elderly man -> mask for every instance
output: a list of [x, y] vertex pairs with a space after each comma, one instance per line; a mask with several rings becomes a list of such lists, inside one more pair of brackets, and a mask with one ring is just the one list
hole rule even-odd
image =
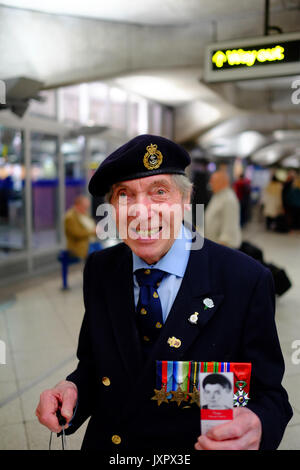
[[[183, 171], [191, 160], [184, 149], [165, 138], [144, 134], [133, 139], [110, 155], [100, 166], [90, 181], [89, 190], [95, 197], [107, 193], [115, 212], [116, 223], [124, 243], [93, 254], [87, 260], [84, 275], [84, 291], [85, 313], [79, 340], [77, 369], [53, 388], [42, 393], [36, 412], [40, 422], [56, 433], [62, 431], [56, 415], [58, 408], [69, 424], [66, 433], [75, 432], [86, 419], [90, 417], [82, 448], [113, 452], [190, 452], [196, 449], [275, 449], [279, 444], [286, 426], [292, 414], [286, 393], [281, 384], [284, 366], [274, 320], [274, 294], [271, 274], [263, 266], [239, 252], [206, 240], [199, 249], [192, 249], [188, 232], [182, 237], [184, 229], [181, 224], [184, 205], [189, 199], [190, 185]], [[197, 361], [231, 361], [252, 363], [251, 399], [247, 407], [235, 409], [232, 422], [214, 428], [207, 435], [200, 435], [200, 415], [197, 403], [168, 402], [166, 396], [160, 401], [153, 399], [156, 386], [156, 361], [168, 361], [174, 363], [192, 360]], [[203, 307], [203, 300], [210, 298], [208, 310]]]
[[225, 170], [214, 172], [210, 179], [210, 185], [213, 192], [213, 195], [209, 202], [205, 215], [205, 236], [209, 239], [217, 243], [228, 246], [232, 248], [239, 248], [241, 244], [240, 211], [239, 202], [234, 192], [230, 187], [229, 177]]

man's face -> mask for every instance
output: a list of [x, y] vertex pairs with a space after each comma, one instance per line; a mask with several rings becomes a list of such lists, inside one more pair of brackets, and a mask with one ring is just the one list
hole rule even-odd
[[211, 175], [209, 183], [214, 194], [224, 189], [229, 186], [229, 182], [227, 174], [223, 171], [218, 171]]
[[86, 215], [87, 214], [90, 207], [90, 202], [88, 198], [82, 198], [76, 205], [76, 210], [82, 214]]
[[207, 403], [208, 409], [224, 409], [226, 403], [228, 400], [227, 396], [228, 398], [229, 389], [219, 384], [208, 384], [205, 386], [204, 393], [205, 400]]
[[111, 202], [115, 209], [116, 213], [116, 223], [120, 236], [135, 254], [150, 264], [156, 263], [161, 257], [165, 255], [172, 245], [180, 229], [183, 217], [184, 204], [189, 202], [188, 199], [183, 200], [181, 193], [172, 179], [171, 175], [156, 175], [138, 179], [118, 183], [113, 186], [113, 191]]

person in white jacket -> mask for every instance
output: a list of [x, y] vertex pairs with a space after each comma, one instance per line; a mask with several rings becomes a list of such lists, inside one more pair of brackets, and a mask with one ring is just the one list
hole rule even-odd
[[242, 237], [240, 225], [240, 211], [239, 202], [234, 191], [230, 187], [230, 183], [228, 175], [225, 171], [217, 171], [210, 177], [210, 185], [213, 192], [213, 196], [210, 200], [205, 213], [205, 237], [215, 242], [229, 247], [238, 249], [241, 245]]

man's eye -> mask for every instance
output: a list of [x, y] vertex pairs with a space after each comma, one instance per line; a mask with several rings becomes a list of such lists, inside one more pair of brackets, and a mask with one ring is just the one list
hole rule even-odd
[[166, 193], [165, 190], [161, 189], [158, 189], [157, 192], [158, 195], [164, 195]]
[[120, 191], [118, 195], [119, 198], [123, 198], [127, 196], [126, 192], [124, 191]]

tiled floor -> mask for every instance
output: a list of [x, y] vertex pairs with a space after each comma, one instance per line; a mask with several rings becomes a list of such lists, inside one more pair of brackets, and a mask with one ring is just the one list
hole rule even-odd
[[[47, 449], [51, 432], [38, 423], [34, 413], [38, 402], [40, 393], [45, 389], [53, 386], [75, 368], [77, 362], [75, 357], [78, 335], [83, 315], [82, 286], [82, 268], [74, 267], [71, 271], [69, 281], [72, 289], [67, 292], [60, 291], [60, 274], [54, 274], [30, 281], [6, 290], [6, 295], [0, 296], [0, 339], [6, 343], [6, 365], [0, 365], [0, 449]], [[286, 373], [284, 379], [284, 384], [289, 394], [294, 411], [294, 416], [285, 433], [280, 449], [300, 449], [300, 365], [292, 364], [292, 342], [300, 339], [300, 232], [284, 235], [265, 232], [262, 225], [252, 224], [244, 232], [244, 238], [264, 249], [265, 260], [285, 268], [293, 282], [293, 287], [277, 301], [276, 321], [286, 364]], [[74, 435], [68, 437], [68, 448], [79, 450], [86, 424]], [[60, 440], [54, 437], [52, 441], [54, 450], [61, 447]]]

